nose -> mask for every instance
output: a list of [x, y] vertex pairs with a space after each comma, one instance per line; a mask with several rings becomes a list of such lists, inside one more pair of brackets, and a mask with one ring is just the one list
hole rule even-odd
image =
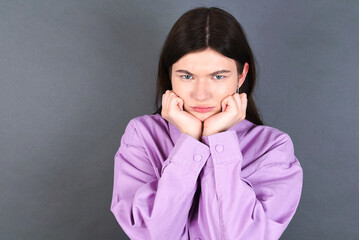
[[210, 90], [208, 84], [204, 79], [202, 81], [201, 79], [196, 82], [192, 93], [192, 97], [198, 101], [203, 101], [209, 98], [210, 96]]

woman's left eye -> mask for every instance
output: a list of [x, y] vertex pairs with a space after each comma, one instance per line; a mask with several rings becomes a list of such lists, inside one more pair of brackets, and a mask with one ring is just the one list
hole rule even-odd
[[190, 78], [186, 78], [187, 76], [191, 77], [191, 75], [181, 75], [181, 77], [188, 80]]
[[218, 76], [221, 78], [215, 78], [218, 79], [223, 79], [225, 77], [222, 75], [214, 75], [215, 77]]

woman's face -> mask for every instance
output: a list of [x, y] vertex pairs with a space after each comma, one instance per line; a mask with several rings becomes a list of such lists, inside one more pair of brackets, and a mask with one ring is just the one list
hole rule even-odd
[[[248, 65], [246, 62], [243, 71], [239, 76], [236, 65], [235, 60], [231, 59], [212, 49], [208, 48], [205, 50], [198, 52], [189, 53], [185, 55], [172, 65], [171, 80], [173, 90], [184, 102], [183, 106], [184, 110], [190, 113], [200, 120], [202, 121], [217, 113], [221, 112], [221, 101], [226, 97], [236, 92], [236, 89], [242, 85], [248, 71]], [[207, 112], [201, 112], [197, 111], [192, 107], [214, 107]]]

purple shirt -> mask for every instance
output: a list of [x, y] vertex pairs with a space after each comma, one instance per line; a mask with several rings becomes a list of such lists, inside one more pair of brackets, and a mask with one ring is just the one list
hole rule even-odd
[[273, 127], [257, 125], [245, 119], [226, 131], [201, 137], [201, 141], [183, 133], [159, 114], [139, 116], [130, 120], [121, 139], [120, 146], [114, 158], [114, 180], [111, 210], [123, 230], [131, 239], [140, 240], [152, 239], [157, 240], [197, 239], [208, 240], [242, 240], [279, 239], [295, 213], [300, 200], [303, 178], [302, 168], [294, 154], [294, 146], [289, 135]]

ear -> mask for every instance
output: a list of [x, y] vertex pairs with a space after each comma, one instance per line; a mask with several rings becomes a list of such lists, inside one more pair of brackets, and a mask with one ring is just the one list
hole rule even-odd
[[239, 75], [238, 82], [238, 87], [242, 87], [241, 86], [245, 80], [247, 73], [248, 73], [249, 65], [247, 62], [245, 62], [242, 73]]

